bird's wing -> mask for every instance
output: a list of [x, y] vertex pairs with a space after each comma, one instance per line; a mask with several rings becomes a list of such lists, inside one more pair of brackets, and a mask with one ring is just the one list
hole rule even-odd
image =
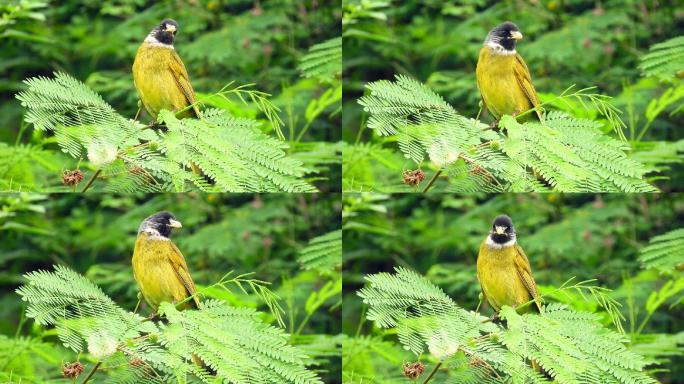
[[171, 263], [178, 277], [186, 289], [189, 295], [192, 295], [196, 308], [200, 308], [200, 304], [194, 283], [191, 277], [183, 255], [175, 244], [169, 241], [172, 249], [168, 254]]
[[187, 71], [182, 61], [175, 50], [171, 50], [171, 56], [173, 61], [169, 67], [177, 84], [183, 93], [189, 104], [192, 104], [192, 108], [198, 118], [201, 114], [198, 107], [196, 104], [196, 98], [188, 76]]
[[[522, 57], [518, 54], [515, 54], [516, 61], [513, 66], [516, 79], [519, 85], [533, 106], [533, 107], [537, 107], [540, 103], [538, 96], [532, 82], [528, 67]], [[537, 115], [541, 120], [541, 111], [537, 110], [535, 111]]]
[[477, 75], [476, 78], [476, 83], [478, 91], [481, 97], [480, 96], [481, 104], [482, 104], [481, 107], [485, 110], [487, 110], [487, 105], [484, 99], [483, 93], [482, 93], [480, 85], [479, 77]]
[[524, 285], [530, 294], [531, 297], [534, 298], [537, 308], [541, 311], [541, 299], [535, 282], [532, 276], [531, 267], [528, 259], [522, 248], [517, 244], [515, 246], [515, 250], [517, 253], [516, 257], [514, 257], [515, 266], [519, 276]]

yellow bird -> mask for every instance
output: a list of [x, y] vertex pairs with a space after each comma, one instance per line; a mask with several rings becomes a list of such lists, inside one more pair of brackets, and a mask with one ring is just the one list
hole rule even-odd
[[178, 23], [171, 19], [165, 19], [150, 32], [138, 49], [132, 69], [134, 84], [144, 107], [155, 120], [160, 110], [164, 109], [175, 112], [182, 110], [192, 104], [192, 108], [178, 115], [177, 118], [192, 117], [200, 117], [200, 112], [196, 104], [196, 98], [186, 68], [174, 48], [175, 36], [179, 28]]
[[[516, 42], [524, 37], [514, 23], [507, 21], [497, 26], [489, 32], [480, 51], [476, 71], [477, 85], [484, 104], [497, 122], [504, 115], [517, 115], [539, 105], [540, 101], [534, 88], [528, 68], [524, 60], [516, 51]], [[519, 119], [522, 123], [528, 119], [529, 114]], [[537, 115], [541, 120], [541, 112], [536, 110]]]
[[537, 309], [541, 309], [540, 298], [534, 278], [533, 279], [529, 261], [523, 250], [517, 243], [517, 237], [510, 217], [501, 214], [494, 220], [491, 231], [482, 244], [479, 251], [477, 262], [477, 276], [485, 298], [492, 307], [497, 312], [505, 305], [516, 308], [519, 313], [527, 312], [531, 307], [525, 304], [534, 300]]
[[178, 308], [185, 309], [190, 307], [201, 308], [194, 283], [190, 275], [185, 259], [176, 245], [170, 240], [171, 228], [182, 228], [181, 224], [171, 213], [163, 211], [146, 218], [140, 225], [132, 259], [134, 277], [145, 300], [156, 312], [161, 302], [166, 302], [177, 304], [194, 294], [192, 299]]

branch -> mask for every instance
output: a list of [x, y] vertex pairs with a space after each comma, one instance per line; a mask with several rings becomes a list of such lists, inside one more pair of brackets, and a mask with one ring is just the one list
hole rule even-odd
[[97, 370], [100, 366], [103, 363], [100, 361], [98, 361], [89, 372], [86, 377], [85, 377], [81, 383], [82, 384], [83, 384], [87, 383]]
[[426, 193], [431, 187], [436, 180], [440, 175], [442, 173], [442, 169], [440, 168], [433, 176], [429, 181], [428, 183], [421, 192], [424, 193]]
[[102, 170], [101, 169], [98, 169], [88, 181], [87, 183], [82, 190], [81, 193], [85, 193], [91, 186], [96, 178], [98, 177]]
[[433, 377], [436, 373], [439, 368], [440, 368], [442, 364], [441, 360], [440, 362], [436, 364], [432, 371], [431, 371], [429, 375], [423, 382], [423, 384], [427, 384]]

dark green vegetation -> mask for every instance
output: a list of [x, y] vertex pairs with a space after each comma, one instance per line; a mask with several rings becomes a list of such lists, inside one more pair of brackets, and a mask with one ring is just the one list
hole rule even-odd
[[[459, 2], [435, 1], [345, 1], [343, 21], [344, 54], [343, 189], [347, 191], [451, 191], [525, 191], [554, 189], [558, 191], [644, 191], [654, 187], [663, 191], [684, 190], [682, 179], [684, 75], [684, 41], [681, 37], [684, 14], [680, 1], [517, 1], [491, 1], [473, 0]], [[499, 132], [486, 129], [492, 118], [480, 109], [474, 71], [486, 32], [506, 19], [517, 23], [525, 37], [516, 48], [527, 63], [534, 84], [547, 111], [555, 111], [544, 124], [515, 125], [503, 120]], [[417, 80], [413, 84], [404, 78], [395, 81], [397, 75]], [[439, 171], [439, 177], [428, 187], [429, 180]], [[483, 124], [472, 121], [479, 115]], [[577, 96], [569, 96], [588, 87]]]
[[[152, 213], [165, 209], [173, 212], [184, 226], [171, 236], [184, 255], [198, 289], [205, 296], [204, 301], [220, 299], [234, 309], [236, 318], [214, 328], [216, 319], [201, 311], [198, 318], [180, 317], [167, 307], [166, 312], [176, 328], [180, 322], [190, 329], [199, 321], [204, 324], [197, 336], [205, 332], [218, 338], [226, 332], [236, 338], [234, 342], [221, 341], [221, 347], [211, 352], [199, 345], [176, 346], [176, 352], [222, 354], [218, 364], [222, 373], [230, 372], [239, 378], [249, 374], [264, 375], [273, 371], [257, 365], [253, 347], [274, 358], [279, 355], [290, 359], [288, 347], [278, 346], [283, 338], [308, 357], [303, 361], [309, 373], [314, 372], [324, 383], [337, 383], [341, 375], [340, 357], [341, 271], [340, 196], [246, 195], [226, 196], [197, 194], [141, 196], [100, 195], [94, 196], [20, 194], [1, 198], [0, 291], [0, 381], [16, 383], [70, 383], [70, 379], [62, 378], [63, 364], [80, 361], [88, 372], [98, 360], [93, 356], [99, 352], [103, 364], [91, 382], [153, 382], [155, 376], [147, 368], [150, 363], [160, 375], [168, 372], [169, 365], [179, 369], [195, 369], [193, 364], [180, 365], [179, 360], [133, 342], [129, 333], [122, 344], [105, 342], [116, 337], [124, 325], [136, 329], [149, 326], [125, 315], [136, 308], [137, 290], [131, 267], [131, 257], [138, 227], [143, 219]], [[70, 320], [46, 327], [23, 315], [28, 305], [14, 290], [28, 281], [22, 274], [38, 270], [53, 271], [53, 265], [65, 266], [85, 276], [89, 281], [58, 282], [52, 277], [34, 285], [43, 295], [28, 295], [30, 314], [41, 313], [33, 301], [53, 297], [79, 297], [70, 301], [53, 301], [65, 309], [53, 313], [57, 319], [78, 307], [84, 310], [88, 302], [101, 294], [91, 293], [90, 282], [100, 287], [117, 307], [98, 304], [88, 317], [91, 322]], [[120, 352], [102, 356], [108, 345], [123, 351], [135, 346], [141, 348], [136, 354], [145, 364]], [[272, 328], [264, 329], [244, 315], [251, 310], [257, 310], [256, 319], [288, 333], [282, 334]], [[83, 352], [79, 355], [64, 347], [58, 336], [76, 346], [81, 339]], [[162, 335], [180, 337], [179, 329], [170, 327]], [[137, 313], [146, 318], [151, 310], [143, 303]], [[102, 343], [92, 340], [93, 329], [96, 336], [109, 332]], [[66, 337], [65, 328], [73, 330], [70, 337]], [[51, 323], [49, 316], [43, 316], [41, 321]], [[214, 309], [216, 315], [226, 305]], [[291, 367], [281, 372], [298, 371]], [[42, 276], [31, 275], [31, 281]]]
[[[0, 191], [43, 191], [100, 190], [120, 192], [208, 190], [231, 191], [311, 191], [313, 186], [322, 191], [339, 191], [340, 168], [341, 48], [339, 33], [340, 15], [339, 4], [309, 0], [245, 1], [198, 1], [194, 2], [122, 0], [116, 2], [11, 0], [0, 5], [0, 165]], [[154, 25], [164, 18], [175, 18], [181, 26], [174, 45], [186, 67], [197, 96], [207, 111], [206, 120], [177, 123], [170, 115], [162, 119], [169, 130], [143, 129], [151, 120], [143, 111], [138, 123], [131, 121], [139, 106], [130, 70], [137, 49]], [[216, 181], [212, 186], [187, 171], [191, 161]], [[65, 73], [60, 84], [35, 77], [54, 78], [54, 72]], [[86, 189], [86, 183], [100, 170], [94, 183]], [[15, 98], [17, 93], [31, 89], [21, 97], [24, 104]], [[186, 133], [203, 132], [198, 139]], [[32, 78], [31, 86], [23, 81]]]
[[[579, 351], [568, 341], [580, 340], [595, 332], [596, 322], [572, 324], [583, 317], [554, 312], [558, 322], [535, 318], [521, 322], [510, 312], [506, 314], [511, 331], [498, 329], [500, 340], [487, 338], [463, 342], [477, 327], [465, 330], [463, 325], [484, 320], [469, 312], [478, 309], [480, 288], [476, 278], [476, 260], [480, 245], [491, 228], [492, 219], [502, 212], [511, 215], [518, 234], [518, 241], [530, 260], [532, 271], [548, 309], [558, 310], [558, 303], [567, 304], [573, 311], [585, 311], [597, 314], [600, 325], [618, 333], [623, 327], [626, 352], [593, 336], [578, 345], [589, 348], [590, 364], [603, 364], [603, 359], [614, 360], [605, 367], [622, 362], [622, 368], [635, 369], [646, 363], [644, 372], [664, 383], [680, 383], [684, 373], [684, 276], [681, 269], [684, 240], [684, 196], [680, 194], [666, 196], [646, 195], [506, 195], [473, 197], [357, 194], [345, 196], [343, 210], [344, 245], [343, 376], [347, 382], [403, 383], [402, 365], [419, 361], [425, 364], [425, 371], [417, 381], [422, 383], [438, 362], [437, 355], [445, 360], [433, 383], [498, 382], [496, 375], [533, 378], [534, 374], [503, 359], [494, 364], [492, 358], [506, 356], [506, 349], [494, 345], [502, 339], [511, 341], [507, 348], [521, 355], [536, 352], [532, 345], [546, 346], [542, 354], [554, 361], [541, 361], [545, 368], [559, 363], [557, 380], [562, 383], [589, 373], [581, 382], [614, 382], [599, 376], [605, 371], [578, 361], [588, 350]], [[605, 288], [609, 291], [568, 288], [590, 279], [597, 279], [580, 285]], [[524, 348], [516, 350], [514, 336], [531, 340]], [[617, 306], [602, 307], [595, 298], [614, 299]], [[493, 311], [483, 304], [479, 314], [488, 317]], [[368, 299], [371, 305], [365, 305], [359, 295]], [[570, 338], [563, 341], [559, 334], [564, 333]], [[401, 268], [415, 271], [417, 275], [406, 272]], [[378, 301], [386, 293], [390, 298]]]

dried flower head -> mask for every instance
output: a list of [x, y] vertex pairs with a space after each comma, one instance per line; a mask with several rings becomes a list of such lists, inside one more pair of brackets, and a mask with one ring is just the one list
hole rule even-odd
[[65, 170], [62, 175], [62, 181], [64, 185], [72, 187], [78, 185], [84, 179], [84, 175], [82, 171], [77, 169], [75, 170]]
[[416, 380], [425, 370], [425, 365], [421, 362], [416, 362], [412, 363], [404, 363], [403, 368], [403, 375], [407, 377], [412, 380]]
[[418, 186], [425, 178], [425, 172], [419, 169], [414, 170], [407, 170], [402, 173], [403, 178], [403, 182], [408, 185], [413, 186]]
[[63, 373], [63, 377], [73, 379], [78, 377], [84, 370], [84, 366], [79, 362], [75, 362], [71, 363], [65, 363], [62, 368], [63, 370], [62, 375]]

